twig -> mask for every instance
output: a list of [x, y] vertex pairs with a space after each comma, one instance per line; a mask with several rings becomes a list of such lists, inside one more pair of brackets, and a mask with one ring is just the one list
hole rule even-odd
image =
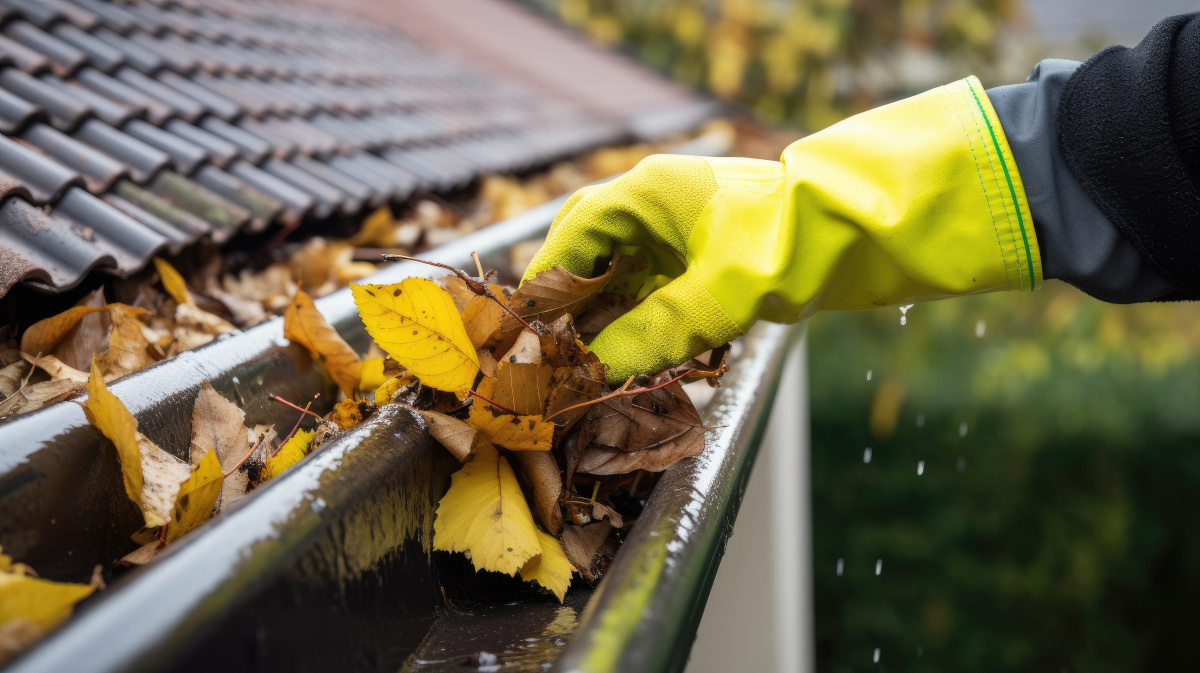
[[[270, 399], [276, 401], [303, 413], [312, 416], [318, 420], [323, 420], [319, 415], [309, 410], [308, 407], [302, 408], [276, 395], [271, 395]], [[311, 405], [310, 401], [309, 405]]]
[[298, 430], [312, 402], [310, 401], [306, 406], [297, 422], [292, 430], [284, 439], [276, 449], [270, 455], [270, 457], [274, 457], [295, 434]]
[[499, 404], [473, 390], [468, 390], [468, 395], [477, 398], [498, 409], [513, 415], [520, 415], [519, 412]]
[[465, 282], [469, 290], [477, 295], [488, 297], [504, 309], [524, 326], [532, 331], [537, 332], [524, 318], [519, 315], [506, 303], [500, 300], [486, 284], [475, 280], [462, 271], [449, 265], [434, 261], [421, 259], [404, 255], [383, 253], [382, 258], [387, 261], [411, 261], [425, 264], [448, 270], [456, 275]]
[[686, 377], [686, 373], [670, 379], [660, 384], [650, 387], [631, 389], [626, 389], [630, 381], [628, 381], [621, 388], [614, 392], [596, 399], [587, 401], [564, 408], [544, 418], [543, 421], [548, 421], [568, 411], [579, 408], [589, 406], [619, 397], [636, 395], [655, 391], [677, 382]]
[[472, 251], [471, 256], [475, 263], [480, 278], [482, 282], [485, 277], [485, 273], [483, 270], [480, 259], [476, 251]]
[[245, 462], [257, 449], [265, 436], [265, 433], [251, 448], [247, 454], [232, 468], [228, 471], [224, 473], [224, 477], [229, 477], [234, 472], [238, 470]]
[[160, 530], [159, 543], [160, 547], [165, 544], [166, 535], [169, 522], [163, 524]]

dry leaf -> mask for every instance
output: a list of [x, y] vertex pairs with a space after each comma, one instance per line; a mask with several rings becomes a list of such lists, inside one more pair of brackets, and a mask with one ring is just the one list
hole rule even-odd
[[487, 349], [478, 349], [477, 354], [480, 365], [480, 370], [486, 377], [495, 378], [497, 370], [497, 363], [491, 351]]
[[[462, 312], [462, 318], [469, 340], [477, 350], [490, 342], [494, 334], [498, 338], [502, 319], [506, 314], [505, 310], [493, 300], [484, 296], [474, 296]], [[503, 297], [502, 293], [497, 295], [498, 298]]]
[[189, 478], [180, 485], [178, 495], [167, 531], [165, 542], [169, 543], [198, 526], [210, 518], [222, 487], [223, 473], [220, 462], [215, 451], [209, 450], [199, 462]]
[[236, 327], [222, 318], [198, 307], [194, 304], [179, 304], [176, 308], [175, 317], [176, 327], [173, 333], [179, 351], [195, 349], [210, 342], [217, 336], [235, 331]]
[[607, 517], [610, 521], [612, 526], [619, 529], [624, 527], [624, 521], [619, 512], [601, 503], [597, 502], [592, 505], [592, 518], [596, 521], [600, 521]]
[[562, 603], [571, 581], [572, 566], [558, 540], [540, 530], [535, 530], [542, 553], [528, 561], [521, 569], [522, 580], [538, 583], [556, 596]]
[[[0, 392], [6, 397], [10, 397], [20, 389], [24, 383], [25, 378], [30, 369], [30, 364], [23, 360], [18, 360], [0, 370]], [[23, 354], [26, 358], [30, 356]]]
[[565, 367], [585, 366], [594, 369], [604, 367], [596, 355], [590, 352], [577, 337], [571, 316], [565, 315], [545, 327], [539, 336], [542, 362], [556, 368]]
[[451, 392], [461, 391], [471, 386], [479, 370], [478, 358], [459, 315], [449, 294], [431, 280], [411, 278], [395, 285], [350, 285], [367, 331], [388, 354], [415, 375], [425, 386]]
[[207, 290], [208, 294], [225, 306], [235, 323], [242, 328], [246, 328], [264, 322], [268, 316], [261, 303], [241, 298], [223, 290], [218, 287], [214, 286]]
[[498, 361], [505, 361], [516, 364], [542, 364], [541, 348], [539, 335], [527, 328], [522, 330], [511, 347]]
[[314, 359], [323, 364], [343, 392], [351, 397], [358, 388], [362, 373], [360, 358], [355, 352], [317, 310], [311, 297], [302, 290], [298, 290], [284, 315], [284, 336], [291, 341], [303, 345]]
[[617, 319], [634, 308], [638, 303], [636, 299], [630, 295], [610, 292], [603, 292], [598, 295], [592, 307], [575, 320], [575, 327], [581, 335], [596, 335]]
[[196, 303], [187, 287], [183, 278], [175, 268], [165, 260], [156, 256], [153, 261], [164, 289], [179, 305]]
[[103, 306], [75, 306], [63, 312], [35, 323], [26, 330], [22, 337], [20, 351], [32, 355], [50, 354], [69, 331], [76, 327], [84, 316], [107, 309]]
[[[52, 350], [41, 354], [52, 354], [65, 364], [78, 370], [85, 371], [90, 368], [90, 362], [95, 355], [107, 349], [112, 322], [107, 311], [97, 311], [81, 317], [76, 325], [65, 333]], [[103, 288], [98, 288], [76, 302], [76, 306], [105, 307], [106, 301]]]
[[274, 455], [268, 458], [266, 468], [266, 479], [274, 479], [284, 471], [297, 463], [307, 455], [311, 449], [311, 442], [314, 435], [313, 431], [298, 430]]
[[473, 455], [478, 435], [478, 431], [463, 421], [437, 412], [418, 410], [414, 409], [423, 419], [431, 436], [442, 445], [461, 462], [466, 462]]
[[513, 410], [522, 415], [539, 415], [543, 413], [549, 392], [549, 385], [554, 371], [549, 365], [514, 363], [502, 360], [497, 365], [497, 374], [493, 400], [498, 404]]
[[453, 474], [450, 488], [440, 501], [434, 525], [434, 548], [438, 550], [469, 553], [476, 571], [487, 570], [515, 575], [529, 560], [543, 553], [533, 518], [512, 468], [496, 449], [486, 442], [481, 442], [477, 448], [475, 458]]
[[181, 484], [192, 475], [188, 464], [159, 448], [137, 430], [137, 421], [118, 398], [107, 390], [97, 366], [93, 363], [87, 389], [89, 395], [83, 410], [89, 422], [116, 446], [127, 496], [142, 509], [146, 526], [160, 526], [168, 522]]
[[206, 379], [202, 384], [194, 405], [192, 416], [190, 462], [194, 466], [211, 451], [215, 452], [222, 471], [231, 470], [244, 455], [248, 448], [246, 441], [245, 414], [243, 409], [219, 394]]
[[[579, 315], [588, 309], [597, 296], [617, 274], [642, 271], [646, 266], [645, 262], [635, 257], [618, 255], [603, 274], [595, 278], [586, 279], [573, 275], [560, 266], [537, 274], [534, 278], [525, 282], [512, 295], [509, 306], [527, 320], [537, 320], [547, 324], [566, 314]], [[521, 324], [509, 315], [506, 323], [509, 327]]]
[[565, 436], [565, 431], [571, 428], [577, 421], [588, 413], [589, 407], [581, 407], [563, 412], [578, 404], [600, 397], [605, 387], [605, 367], [596, 360], [582, 366], [556, 368], [550, 385], [551, 391], [547, 401], [545, 416], [549, 417], [553, 416], [553, 421], [560, 429], [560, 437]]
[[53, 403], [67, 399], [77, 394], [80, 390], [80, 385], [70, 380], [62, 379], [27, 385], [0, 403], [0, 417], [31, 412]]
[[[554, 428], [554, 423], [543, 421], [541, 415], [512, 415], [498, 409], [478, 397], [470, 407], [467, 423], [478, 430], [486, 439], [495, 444], [513, 450], [549, 451], [552, 445]], [[494, 393], [495, 379], [484, 379], [478, 387], [479, 393], [490, 399]]]
[[396, 245], [396, 230], [399, 225], [393, 218], [390, 207], [382, 205], [365, 218], [360, 229], [348, 242], [351, 247], [379, 247], [388, 248]]
[[624, 451], [634, 451], [653, 448], [695, 430], [703, 430], [702, 420], [680, 385], [676, 383], [668, 387], [637, 395], [606, 400], [591, 407], [589, 415], [596, 429], [593, 444], [611, 447]]
[[[53, 355], [47, 355], [40, 357], [34, 357], [27, 354], [21, 356], [29, 363], [38, 367], [50, 375], [51, 380], [68, 380], [77, 385], [77, 390], [82, 390], [87, 385], [88, 374], [66, 365]], [[4, 372], [0, 369], [0, 378]]]
[[592, 574], [591, 570], [595, 556], [598, 550], [608, 537], [613, 527], [607, 522], [601, 521], [585, 526], [565, 525], [562, 532], [562, 541], [565, 554], [575, 568], [586, 578], [590, 580]]
[[557, 534], [562, 526], [562, 515], [559, 499], [562, 489], [562, 474], [554, 457], [550, 452], [536, 451], [519, 451], [514, 454], [525, 482], [533, 490], [533, 509], [542, 525], [553, 534]]
[[123, 566], [136, 566], [145, 565], [155, 558], [164, 547], [163, 543], [156, 539], [144, 544], [137, 549], [127, 554], [118, 561], [118, 565]]
[[107, 307], [112, 323], [112, 331], [109, 337], [109, 348], [92, 359], [107, 382], [142, 369], [156, 363], [156, 359], [151, 353], [151, 346], [143, 330], [144, 326], [141, 320], [148, 313], [143, 309], [123, 304], [111, 304]]

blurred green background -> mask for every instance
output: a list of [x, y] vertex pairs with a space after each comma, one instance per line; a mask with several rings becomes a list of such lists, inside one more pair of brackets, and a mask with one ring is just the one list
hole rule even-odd
[[[1053, 280], [1036, 293], [981, 296], [915, 306], [902, 326], [898, 310], [819, 315], [809, 322], [817, 665], [821, 671], [1087, 671], [1196, 670], [1190, 639], [1200, 624], [1193, 607], [1200, 596], [1200, 531], [1192, 520], [1200, 508], [1200, 310], [1194, 305], [1107, 306]], [[1133, 43], [1160, 17], [1196, 8], [1186, 0], [819, 0], [529, 0], [599, 44], [617, 48], [682, 82], [744, 107], [761, 122], [811, 132], [852, 113], [973, 73], [989, 86], [1019, 81], [1044, 56], [1083, 58], [1110, 42]], [[758, 153], [769, 156], [779, 148], [757, 143]]]

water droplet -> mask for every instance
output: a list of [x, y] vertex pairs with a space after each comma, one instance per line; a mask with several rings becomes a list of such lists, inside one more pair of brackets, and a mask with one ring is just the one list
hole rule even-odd
[[837, 560], [836, 571], [837, 576], [842, 576], [844, 569], [844, 559], [840, 558]]
[[882, 559], [878, 559], [875, 568], [875, 573], [877, 576], [881, 575], [882, 567]]
[[917, 471], [917, 475], [919, 476], [923, 475], [925, 465], [925, 461], [920, 461], [918, 462]]
[[234, 385], [236, 385], [240, 384], [240, 381], [237, 376], [233, 376], [231, 380]]
[[73, 550], [69, 550], [68, 553], [69, 557], [71, 555], [73, 555]]
[[916, 427], [923, 428], [925, 424], [925, 416], [922, 412], [916, 416]]
[[312, 509], [314, 513], [319, 513], [325, 509], [327, 505], [326, 501], [323, 498], [319, 497], [313, 502]]
[[968, 430], [968, 425], [965, 421], [960, 423], [959, 430], [960, 437], [966, 437]]
[[986, 330], [986, 324], [984, 320], [978, 320], [975, 326], [975, 336], [982, 339], [985, 334]]
[[908, 310], [912, 308], [913, 304], [901, 306], [900, 305], [899, 309], [901, 313], [900, 324], [905, 326], [907, 318], [906, 314]]
[[56, 521], [56, 519], [52, 518], [50, 521], [51, 525], [55, 525]]
[[873, 658], [873, 663], [878, 663], [880, 660], [880, 648], [876, 648], [874, 649]]
[[957, 471], [961, 473], [965, 471], [966, 464], [966, 460], [965, 456], [960, 456], [957, 461]]
[[866, 376], [866, 380], [869, 381], [872, 379], [872, 370], [868, 370]]
[[865, 449], [863, 456], [863, 463], [870, 463], [872, 456], [872, 449], [869, 447]]

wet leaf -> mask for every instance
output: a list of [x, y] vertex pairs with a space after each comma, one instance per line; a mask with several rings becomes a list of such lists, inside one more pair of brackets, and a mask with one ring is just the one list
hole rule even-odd
[[582, 407], [559, 413], [578, 404], [600, 397], [605, 389], [605, 367], [596, 360], [585, 365], [572, 367], [560, 367], [556, 369], [550, 386], [551, 392], [547, 401], [545, 417], [553, 416], [553, 422], [561, 429], [560, 436], [588, 413], [588, 407]]
[[182, 275], [167, 261], [159, 257], [155, 257], [153, 261], [164, 289], [179, 305], [196, 303], [187, 287]]
[[550, 391], [549, 386], [554, 370], [547, 365], [514, 363], [502, 360], [497, 365], [497, 374], [493, 400], [498, 404], [513, 410], [522, 415], [542, 415]]
[[463, 421], [437, 412], [419, 410], [415, 410], [423, 419], [431, 436], [443, 446], [462, 463], [469, 460], [474, 452], [478, 436], [478, 431]]
[[475, 458], [453, 474], [450, 488], [440, 501], [434, 525], [434, 549], [445, 551], [469, 553], [476, 571], [487, 570], [513, 575], [520, 571], [530, 559], [540, 555], [542, 551], [535, 523], [515, 475], [507, 460], [491, 445], [484, 442], [477, 447]]
[[[93, 357], [108, 348], [108, 339], [112, 324], [108, 311], [97, 311], [81, 317], [76, 325], [64, 334], [52, 350], [42, 353], [44, 355], [53, 355], [67, 365], [82, 371], [88, 370]], [[106, 301], [103, 288], [98, 288], [76, 302], [76, 307], [106, 307]]]
[[107, 390], [97, 365], [93, 363], [87, 388], [88, 396], [84, 411], [89, 422], [115, 445], [117, 451], [127, 495], [142, 510], [146, 526], [160, 526], [168, 522], [181, 484], [192, 475], [188, 464], [159, 448], [137, 430], [138, 422], [118, 398]]
[[562, 542], [564, 551], [573, 566], [586, 578], [590, 579], [592, 564], [597, 551], [608, 537], [614, 527], [607, 522], [601, 521], [584, 526], [565, 525], [562, 532]]
[[629, 452], [594, 444], [584, 451], [577, 467], [577, 472], [598, 475], [626, 474], [640, 469], [652, 472], [660, 472], [682, 459], [699, 455], [704, 449], [707, 430], [703, 428], [697, 428], [679, 437], [654, 448]]
[[395, 285], [350, 285], [359, 311], [368, 332], [389, 355], [415, 375], [425, 386], [455, 393], [471, 386], [479, 370], [478, 358], [459, 315], [449, 294], [432, 281], [418, 278], [410, 278]]
[[556, 596], [561, 603], [564, 599], [571, 581], [572, 566], [558, 540], [540, 530], [535, 530], [542, 553], [528, 561], [521, 569], [522, 580], [538, 583]]
[[680, 437], [692, 430], [703, 429], [702, 420], [680, 385], [676, 383], [668, 387], [643, 394], [606, 400], [591, 407], [589, 414], [596, 430], [592, 443], [627, 451], [649, 449]]
[[215, 451], [209, 450], [199, 462], [189, 478], [180, 485], [179, 492], [172, 514], [171, 522], [168, 527], [165, 542], [169, 543], [208, 520], [212, 514], [215, 505], [222, 488], [223, 474], [220, 462]]
[[311, 442], [314, 435], [314, 431], [298, 430], [276, 453], [267, 460], [266, 471], [266, 479], [273, 479], [284, 471], [297, 463], [305, 457], [311, 449]]
[[284, 314], [284, 336], [291, 341], [303, 345], [314, 359], [324, 366], [344, 393], [351, 397], [359, 386], [362, 373], [360, 358], [334, 328], [330, 325], [316, 308], [312, 298], [302, 290], [298, 290]]
[[[540, 273], [524, 283], [511, 295], [510, 304], [515, 312], [528, 320], [536, 320], [548, 324], [565, 314], [579, 315], [584, 312], [617, 274], [642, 271], [647, 263], [635, 257], [618, 255], [603, 274], [595, 278], [586, 279], [573, 275], [560, 266]], [[506, 322], [511, 325], [520, 325], [515, 319], [509, 316]]]
[[580, 335], [596, 335], [617, 319], [634, 308], [638, 303], [635, 298], [630, 295], [610, 292], [601, 292], [597, 297], [592, 307], [576, 319], [575, 326]]
[[[492, 443], [513, 450], [549, 451], [552, 445], [554, 428], [554, 423], [543, 421], [541, 415], [512, 415], [497, 408], [481, 399], [475, 399], [470, 408], [467, 423], [476, 429]], [[490, 399], [494, 393], [495, 379], [485, 379], [478, 387], [480, 394]]]
[[544, 527], [553, 534], [557, 534], [562, 526], [562, 514], [559, 500], [562, 490], [562, 474], [554, 457], [550, 452], [538, 451], [519, 451], [514, 454], [525, 482], [533, 492], [533, 510]]

